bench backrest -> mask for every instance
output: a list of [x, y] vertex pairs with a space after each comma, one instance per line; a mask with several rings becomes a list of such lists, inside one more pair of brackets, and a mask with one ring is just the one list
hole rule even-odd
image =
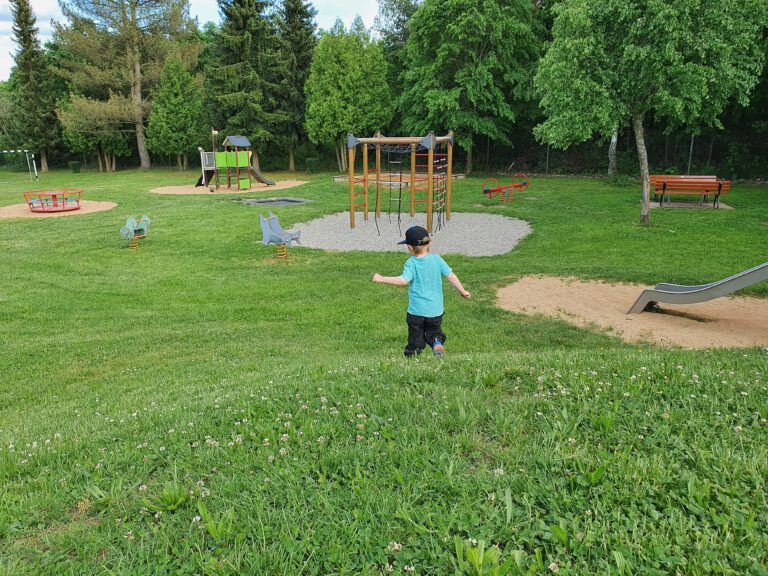
[[697, 191], [713, 193], [719, 192], [721, 196], [726, 194], [729, 190], [731, 186], [731, 181], [725, 180], [714, 180], [700, 179], [696, 180], [692, 179], [677, 179], [656, 183], [656, 190], [660, 192], [663, 190], [668, 192], [683, 191]]
[[719, 189], [721, 195], [727, 193], [731, 185], [731, 181], [725, 180], [718, 180], [716, 176], [710, 175], [650, 175], [650, 184], [655, 187], [655, 191], [668, 190], [689, 190], [716, 191]]

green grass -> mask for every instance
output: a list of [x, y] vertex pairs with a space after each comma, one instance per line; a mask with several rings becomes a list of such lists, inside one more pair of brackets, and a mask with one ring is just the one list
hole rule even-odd
[[[513, 573], [604, 574], [768, 574], [767, 494], [768, 462], [768, 353], [765, 349], [686, 351], [634, 345], [556, 320], [510, 314], [494, 307], [496, 289], [529, 272], [637, 282], [705, 283], [766, 261], [768, 241], [768, 187], [737, 185], [725, 200], [736, 210], [652, 210], [650, 227], [639, 226], [639, 191], [593, 179], [533, 178], [530, 190], [501, 208], [483, 199], [480, 177], [456, 182], [454, 211], [490, 211], [529, 220], [534, 232], [508, 255], [490, 258], [447, 257], [474, 298], [467, 302], [446, 288], [447, 357], [404, 361], [406, 290], [372, 284], [371, 273], [399, 274], [403, 254], [332, 253], [296, 247], [284, 263], [259, 242], [258, 207], [241, 205], [241, 196], [164, 196], [146, 193], [150, 187], [192, 183], [198, 176], [167, 171], [107, 174], [54, 172], [34, 185], [23, 174], [0, 172], [0, 206], [20, 203], [25, 189], [49, 186], [83, 187], [86, 199], [118, 202], [112, 211], [45, 220], [0, 220], [0, 574], [382, 574], [390, 563], [397, 574], [412, 566], [417, 574], [474, 574], [456, 555], [455, 537], [499, 546], [502, 562], [513, 557]], [[314, 203], [274, 209], [284, 227], [346, 208], [346, 188], [324, 174], [289, 193]], [[152, 217], [151, 236], [132, 254], [118, 233], [128, 215]], [[768, 297], [768, 282], [745, 292]]]

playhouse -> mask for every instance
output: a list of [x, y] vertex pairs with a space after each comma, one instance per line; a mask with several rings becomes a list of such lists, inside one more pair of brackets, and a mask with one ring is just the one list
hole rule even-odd
[[240, 135], [227, 136], [222, 143], [223, 151], [217, 151], [216, 140], [217, 131], [212, 129], [212, 144], [215, 151], [209, 152], [200, 149], [202, 173], [196, 185], [212, 187], [214, 181], [217, 191], [226, 179], [227, 189], [250, 190], [253, 179], [270, 186], [276, 183], [266, 178], [257, 170], [251, 166], [252, 154], [250, 141], [244, 136]]

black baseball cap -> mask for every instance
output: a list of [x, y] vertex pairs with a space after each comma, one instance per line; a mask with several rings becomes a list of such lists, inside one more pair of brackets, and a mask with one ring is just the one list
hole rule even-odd
[[406, 244], [412, 246], [422, 246], [430, 243], [430, 239], [429, 234], [426, 229], [420, 226], [414, 226], [407, 229], [405, 235], [405, 240], [398, 242], [398, 244]]

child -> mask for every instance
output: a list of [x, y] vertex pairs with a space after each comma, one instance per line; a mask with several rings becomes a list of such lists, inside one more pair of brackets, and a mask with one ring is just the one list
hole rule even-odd
[[429, 253], [430, 238], [427, 230], [418, 225], [407, 229], [405, 240], [398, 243], [407, 245], [410, 257], [406, 262], [401, 276], [385, 277], [377, 273], [373, 277], [374, 282], [403, 286], [409, 284], [409, 303], [407, 316], [408, 334], [408, 341], [404, 354], [409, 357], [422, 352], [428, 343], [432, 348], [435, 356], [443, 356], [446, 337], [441, 328], [442, 319], [444, 313], [442, 283], [441, 276], [445, 276], [464, 298], [471, 298], [470, 293], [464, 289], [459, 279], [443, 259], [438, 255]]

